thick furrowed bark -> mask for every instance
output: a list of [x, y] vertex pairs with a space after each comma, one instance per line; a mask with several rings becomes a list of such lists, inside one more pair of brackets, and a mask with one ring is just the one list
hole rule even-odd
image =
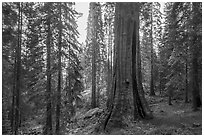
[[[138, 115], [143, 118], [148, 118], [152, 117], [151, 111], [148, 107], [147, 103], [141, 91], [139, 93], [138, 88], [136, 72], [137, 72], [136, 67], [136, 46], [138, 46], [139, 40], [139, 23], [137, 27], [135, 22], [140, 21], [134, 19], [137, 14], [139, 20], [139, 11], [136, 15], [134, 9], [137, 8], [139, 9], [139, 4], [123, 3], [116, 3], [116, 19], [117, 23], [116, 28], [116, 38], [115, 42], [116, 48], [116, 63], [116, 67], [114, 71], [115, 77], [114, 75], [111, 96], [111, 102], [114, 102], [108, 107], [109, 112], [104, 123], [104, 130], [111, 130], [111, 128], [121, 128], [126, 125], [125, 119], [127, 119], [127, 116], [132, 114], [131, 113], [132, 106], [130, 105], [132, 101], [134, 106], [133, 112], [134, 110], [134, 119], [138, 118]], [[134, 18], [130, 16], [134, 16]], [[134, 98], [127, 98], [132, 97]]]

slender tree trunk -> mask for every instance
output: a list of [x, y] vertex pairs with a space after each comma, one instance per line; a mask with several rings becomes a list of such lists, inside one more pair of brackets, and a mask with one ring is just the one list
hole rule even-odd
[[[111, 30], [110, 35], [110, 81], [112, 81], [113, 67], [113, 52], [112, 39], [112, 33], [113, 33]], [[110, 29], [112, 30], [112, 26]]]
[[19, 55], [20, 53], [19, 62], [20, 62], [19, 65], [19, 74], [20, 72], [19, 81], [19, 93], [17, 97], [18, 97], [18, 102], [17, 102], [19, 110], [18, 109], [19, 113], [19, 127], [21, 127], [22, 117], [20, 107], [21, 103], [20, 105], [21, 101], [20, 103], [20, 94], [21, 96], [20, 90], [21, 80], [20, 82], [21, 77], [20, 79], [21, 73], [21, 52], [22, 38], [22, 32], [23, 34], [22, 30], [23, 32], [22, 26], [23, 28], [23, 14], [22, 16], [23, 12], [23, 4], [21, 1], [21, 13], [20, 17], [21, 15], [20, 21], [21, 25], [20, 23], [20, 49], [19, 53], [20, 51]]
[[52, 110], [51, 97], [51, 93], [52, 95], [51, 88], [51, 71], [50, 62], [51, 46], [51, 31], [50, 26], [51, 20], [50, 22], [51, 18], [51, 15], [50, 10], [51, 6], [50, 4], [52, 3], [49, 3], [48, 11], [47, 24], [47, 44], [46, 42], [47, 50], [47, 77], [46, 92], [47, 100], [46, 98], [47, 104], [46, 111], [47, 115], [46, 113], [46, 119], [45, 134], [52, 134], [52, 113], [51, 108]]
[[162, 92], [162, 73], [163, 69], [162, 60], [162, 55], [161, 54], [162, 50], [162, 46], [161, 45], [157, 48], [159, 48], [159, 94], [161, 98], [163, 93]]
[[14, 128], [15, 124], [15, 100], [16, 96], [15, 98], [16, 94], [16, 71], [17, 73], [16, 69], [17, 63], [16, 58], [17, 54], [16, 56], [17, 53], [15, 52], [14, 62], [14, 66], [13, 79], [14, 77], [13, 82], [13, 87], [12, 91], [13, 89], [12, 94], [13, 92], [12, 99], [12, 103], [11, 118], [11, 126], [12, 134], [14, 134], [14, 130], [15, 126]]
[[16, 60], [17, 58], [16, 63], [16, 80], [15, 85], [16, 83], [15, 90], [16, 88], [15, 97], [15, 102], [14, 100], [15, 106], [14, 104], [15, 108], [15, 119], [14, 126], [15, 124], [14, 129], [15, 135], [19, 134], [18, 133], [18, 129], [20, 125], [19, 126], [20, 122], [20, 104], [19, 100], [20, 96], [20, 87], [21, 83], [20, 79], [21, 73], [21, 45], [22, 29], [22, 4], [20, 3], [18, 3], [18, 7], [19, 9], [18, 14], [19, 12], [18, 31], [18, 45], [16, 49]]
[[185, 103], [188, 103], [188, 45], [186, 48], [186, 57], [185, 70], [185, 79], [186, 77], [185, 82], [185, 87], [186, 85], [185, 92]]
[[[172, 16], [171, 22], [172, 26], [171, 28], [172, 34], [171, 35], [172, 39], [171, 37], [172, 41], [171, 44], [172, 48], [175, 48], [176, 46], [176, 33], [177, 29], [176, 31], [177, 26], [176, 17], [177, 17], [176, 13], [175, 8], [173, 8], [171, 12], [171, 18]], [[172, 105], [172, 101], [173, 91], [174, 89], [171, 84], [168, 89], [168, 104], [171, 105]], [[175, 3], [174, 2], [173, 7], [176, 7], [178, 4], [179, 3]], [[170, 68], [169, 64], [168, 67]]]
[[154, 66], [153, 68], [154, 64], [153, 51], [153, 12], [152, 14], [153, 10], [152, 7], [153, 9], [153, 2], [151, 5], [151, 30], [150, 34], [151, 40], [151, 72], [150, 87], [150, 96], [154, 96], [155, 95], [154, 88], [154, 79], [153, 81], [154, 77], [153, 78], [154, 74], [153, 76], [154, 70]]
[[162, 72], [161, 73], [162, 69], [161, 58], [161, 56], [160, 54], [159, 65], [160, 63], [159, 67], [160, 65], [159, 70], [159, 86], [160, 96], [162, 96], [162, 74], [161, 76]]
[[[106, 79], [107, 85], [106, 94], [108, 98], [107, 102], [106, 106], [107, 104], [107, 108], [109, 106], [109, 102], [110, 90], [111, 85], [110, 81], [111, 83], [110, 76], [111, 78], [110, 73], [110, 67], [109, 54], [108, 55], [109, 50], [107, 50], [107, 78], [106, 76], [107, 81]], [[109, 48], [108, 47], [108, 49], [109, 49]]]
[[169, 91], [170, 96], [169, 94], [168, 104], [171, 105], [172, 105], [172, 101], [171, 103], [172, 98], [171, 91]]
[[97, 90], [96, 95], [96, 107], [99, 107], [100, 91], [100, 79], [101, 75], [101, 71], [100, 67], [101, 69], [101, 64], [99, 60], [97, 67], [98, 65], [98, 70], [97, 81], [96, 79], [97, 83], [97, 88], [96, 92]]
[[[65, 107], [70, 108], [69, 101], [70, 101], [69, 96], [69, 69], [67, 66], [66, 71], [66, 78], [65, 85], [66, 89], [65, 87], [66, 91], [66, 96]], [[67, 120], [65, 121], [70, 122], [70, 118], [71, 119], [69, 115], [70, 111], [66, 111], [66, 118]], [[67, 64], [69, 64], [69, 61], [67, 61]]]
[[59, 3], [59, 12], [60, 20], [59, 25], [60, 23], [59, 30], [59, 39], [58, 54], [58, 88], [57, 99], [56, 114], [56, 133], [57, 135], [60, 134], [60, 112], [61, 96], [61, 74], [62, 76], [61, 71], [62, 71], [61, 68], [61, 50], [62, 44], [61, 46], [62, 32], [62, 28], [61, 13], [61, 3]]
[[[110, 87], [111, 89], [111, 76], [112, 78], [111, 73], [111, 66], [110, 51], [110, 45], [111, 47], [110, 42], [110, 34], [111, 36], [110, 31], [110, 23], [107, 25], [109, 25], [108, 28], [108, 41], [107, 56], [107, 97], [109, 98], [110, 94], [110, 89], [111, 91]], [[109, 105], [109, 99], [107, 101], [107, 108]]]
[[90, 4], [92, 12], [93, 22], [93, 35], [94, 33], [93, 37], [92, 50], [92, 99], [91, 104], [92, 108], [95, 108], [97, 106], [96, 103], [96, 24], [95, 20], [96, 22], [96, 17], [95, 12], [96, 4], [94, 2], [90, 3]]
[[108, 62], [107, 60], [108, 64], [108, 75], [107, 79], [108, 77], [107, 83], [108, 91], [107, 89], [108, 94], [107, 94], [108, 96], [107, 107], [109, 106], [110, 102], [109, 103], [110, 99], [109, 101], [110, 97], [109, 99], [110, 94], [112, 81], [113, 73], [113, 54], [112, 39], [112, 32], [113, 34], [112, 29], [111, 22], [109, 22], [108, 25], [108, 49], [107, 54], [108, 54], [107, 58], [108, 56]]

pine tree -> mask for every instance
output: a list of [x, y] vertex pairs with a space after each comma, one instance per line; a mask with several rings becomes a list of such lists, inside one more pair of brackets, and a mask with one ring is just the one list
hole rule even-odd
[[64, 104], [68, 107], [66, 108], [62, 108], [61, 112], [63, 112], [68, 115], [62, 115], [62, 117], [65, 121], [61, 124], [66, 124], [65, 122], [69, 121], [71, 118], [75, 113], [75, 108], [77, 107], [77, 103], [74, 107], [73, 102], [79, 102], [77, 101], [80, 100], [79, 96], [83, 88], [83, 84], [81, 81], [82, 77], [81, 72], [82, 69], [80, 60], [79, 56], [82, 52], [81, 45], [78, 41], [77, 38], [79, 34], [77, 30], [76, 17], [77, 19], [80, 15], [74, 8], [74, 3], [71, 2], [67, 3], [61, 3], [62, 10], [61, 14], [62, 18], [62, 43], [61, 41], [62, 47], [61, 55], [62, 57], [62, 70], [66, 71], [66, 75], [63, 75], [62, 78], [66, 81], [68, 81], [63, 84], [64, 89], [61, 94], [63, 94], [61, 104], [64, 100], [66, 103]]
[[[5, 124], [4, 133], [9, 132], [6, 126], [9, 118], [11, 129], [14, 133], [19, 134], [17, 132], [21, 130], [20, 126], [24, 127], [24, 124], [32, 119], [38, 121], [40, 120], [39, 124], [45, 124], [44, 131], [45, 134], [52, 134], [52, 124], [57, 124], [57, 121], [51, 121], [52, 110], [55, 109], [55, 105], [59, 102], [58, 106], [62, 105], [64, 100], [67, 100], [66, 93], [71, 93], [72, 99], [68, 99], [73, 106], [73, 101], [79, 100], [79, 95], [83, 88], [83, 84], [81, 80], [82, 77], [80, 73], [82, 69], [79, 58], [79, 54], [81, 51], [80, 45], [77, 40], [78, 34], [77, 29], [76, 18], [80, 16], [72, 7], [73, 3], [61, 3], [62, 10], [61, 27], [62, 31], [61, 38], [61, 52], [58, 52], [59, 38], [59, 27], [58, 23], [60, 19], [58, 15], [59, 11], [59, 3], [30, 3], [21, 3], [19, 8], [19, 3], [3, 3], [3, 64], [4, 68], [3, 73], [5, 81], [5, 85], [3, 88], [3, 103]], [[57, 75], [59, 63], [57, 57], [58, 53], [61, 53], [61, 72], [67, 67], [69, 71], [70, 86], [70, 90], [63, 90], [67, 88], [61, 81], [61, 101], [57, 101], [54, 95], [57, 94], [57, 87], [58, 79]], [[57, 112], [68, 112], [69, 107], [63, 107]], [[63, 118], [67, 119], [68, 115], [59, 115], [59, 121]], [[40, 116], [47, 112], [46, 121]], [[68, 76], [61, 73], [61, 77], [62, 80]], [[72, 107], [72, 116], [77, 105]], [[69, 65], [65, 61], [69, 60]]]
[[[193, 56], [193, 52], [189, 52], [188, 54], [188, 50], [190, 51], [194, 51], [191, 45], [192, 45], [192, 37], [197, 37], [196, 35], [192, 35], [192, 22], [191, 22], [194, 15], [192, 13], [192, 4], [190, 3], [167, 3], [166, 6], [167, 11], [166, 12], [165, 32], [163, 40], [164, 44], [163, 43], [164, 47], [160, 47], [160, 54], [163, 58], [161, 61], [163, 72], [166, 72], [162, 74], [161, 75], [162, 82], [161, 84], [166, 86], [166, 89], [169, 93], [169, 104], [171, 104], [171, 98], [177, 92], [181, 92], [184, 88], [185, 92], [185, 96], [184, 98], [185, 102], [188, 102], [188, 92], [189, 88], [188, 83], [194, 82], [193, 77], [187, 77], [190, 73], [194, 74], [193, 66], [190, 65], [194, 57]], [[173, 94], [172, 91], [177, 91]], [[196, 25], [199, 26], [200, 22]], [[198, 86], [199, 89], [199, 83], [197, 86]], [[199, 53], [196, 54], [199, 55]], [[196, 70], [195, 73], [197, 73]], [[182, 80], [185, 79], [185, 81]], [[195, 61], [198, 62], [200, 61]], [[166, 71], [163, 70], [168, 70]]]
[[[18, 33], [14, 28], [17, 26], [18, 18], [17, 18], [19, 13], [17, 12], [18, 10], [17, 4], [9, 3], [2, 3], [2, 134], [7, 134], [6, 128], [8, 123], [11, 127], [10, 128], [13, 135], [14, 133], [14, 119], [15, 115], [14, 111], [15, 107], [15, 94], [16, 88], [15, 90], [16, 83], [15, 85], [16, 77], [16, 46], [18, 41], [17, 37]], [[10, 112], [9, 121], [10, 119], [10, 124], [6, 121], [9, 114]]]

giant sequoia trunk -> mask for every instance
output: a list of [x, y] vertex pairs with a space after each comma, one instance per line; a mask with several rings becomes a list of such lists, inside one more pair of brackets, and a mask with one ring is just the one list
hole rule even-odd
[[[116, 15], [115, 20], [116, 26], [115, 36], [116, 54], [115, 58], [113, 79], [111, 95], [112, 95], [111, 99], [111, 103], [109, 110], [109, 114], [107, 117], [104, 127], [106, 129], [111, 129], [111, 127], [121, 127], [125, 125], [126, 116], [131, 114], [134, 110], [134, 120], [139, 116], [143, 118], [152, 117], [151, 111], [147, 108], [144, 96], [138, 91], [138, 87], [136, 73], [136, 47], [139, 43], [139, 3], [116, 3]], [[132, 103], [133, 105], [135, 107], [132, 107]]]

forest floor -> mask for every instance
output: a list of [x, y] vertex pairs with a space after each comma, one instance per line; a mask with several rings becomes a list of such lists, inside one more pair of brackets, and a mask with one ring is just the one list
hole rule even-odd
[[[168, 105], [168, 97], [152, 96], [151, 97], [147, 96], [146, 98], [153, 113], [154, 118], [149, 120], [144, 120], [130, 121], [131, 118], [127, 118], [126, 123], [127, 127], [120, 129], [113, 129], [108, 133], [96, 133], [95, 130], [98, 125], [100, 119], [104, 112], [105, 104], [99, 108], [87, 110], [87, 107], [76, 110], [76, 114], [71, 120], [71, 122], [61, 128], [61, 134], [74, 135], [86, 135], [103, 134], [108, 135], [106, 134], [117, 135], [202, 135], [202, 111], [201, 107], [198, 111], [192, 111], [192, 103], [184, 103], [182, 98], [171, 101], [173, 105]], [[38, 124], [35, 120], [29, 122], [23, 126], [20, 134], [42, 134], [42, 130], [43, 128], [42, 124]]]
[[[201, 135], [202, 133], [202, 111], [201, 109], [197, 111], [196, 112], [192, 111], [192, 103], [184, 103], [183, 100], [173, 100], [172, 103], [174, 105], [168, 105], [168, 99], [165, 97], [162, 98], [158, 96], [154, 96], [152, 97], [148, 97], [147, 99], [154, 116], [154, 118], [150, 120], [140, 120], [133, 122], [128, 122], [128, 126], [126, 128], [120, 129], [114, 129], [109, 133], [108, 134], [117, 135]], [[94, 130], [97, 125], [99, 118], [97, 115], [93, 115], [89, 117], [84, 117], [83, 115], [87, 112], [81, 112], [80, 116], [77, 117], [75, 122], [72, 123], [67, 126], [67, 129], [64, 134], [75, 134], [79, 135], [96, 134]], [[101, 133], [103, 134], [107, 134], [107, 133]]]

